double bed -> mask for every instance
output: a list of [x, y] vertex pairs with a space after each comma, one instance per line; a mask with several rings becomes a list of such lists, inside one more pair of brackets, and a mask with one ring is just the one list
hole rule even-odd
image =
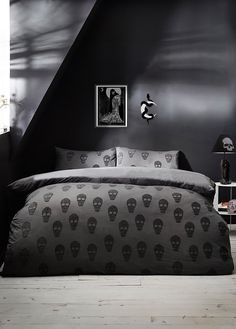
[[16, 194], [25, 198], [24, 206], [16, 213], [11, 223], [3, 273], [4, 276], [23, 276], [89, 274], [169, 274], [200, 275], [231, 274], [234, 267], [230, 247], [228, 227], [222, 218], [213, 208], [214, 184], [209, 178], [199, 173], [178, 169], [178, 151], [159, 152], [153, 151], [142, 151], [118, 147], [104, 151], [86, 152], [58, 149], [58, 158], [55, 171], [23, 178], [12, 183], [9, 188]]

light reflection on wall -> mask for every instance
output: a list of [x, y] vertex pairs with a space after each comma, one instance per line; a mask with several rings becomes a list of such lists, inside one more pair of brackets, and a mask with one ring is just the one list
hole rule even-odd
[[[236, 51], [234, 47], [234, 37], [230, 28], [229, 9], [229, 2], [216, 1], [213, 7], [211, 0], [197, 3], [192, 2], [183, 2], [172, 15], [165, 29], [158, 51], [146, 69], [145, 73], [137, 81], [136, 90], [137, 96], [145, 87], [144, 85], [146, 81], [146, 89], [151, 93], [160, 97], [160, 106], [163, 110], [165, 119], [168, 120], [174, 117], [178, 112], [178, 116], [185, 116], [200, 119], [203, 113], [205, 118], [219, 119], [220, 118], [229, 119], [231, 116], [236, 104], [236, 96], [234, 88], [236, 81], [235, 75], [236, 61]], [[136, 102], [133, 98], [132, 102]]]
[[80, 0], [76, 1], [70, 0], [66, 1], [60, 0], [49, 1], [45, 0], [32, 1], [28, 0], [14, 1], [11, 7], [11, 109], [11, 125], [17, 133], [17, 139], [24, 133], [30, 121], [66, 54], [85, 21], [96, 0]]

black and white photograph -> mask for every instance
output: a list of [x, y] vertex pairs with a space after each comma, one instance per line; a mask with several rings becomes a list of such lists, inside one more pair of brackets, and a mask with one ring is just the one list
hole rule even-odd
[[96, 85], [96, 127], [127, 127], [127, 85]]
[[0, 329], [236, 329], [236, 78], [236, 0], [124, 0], [0, 0], [0, 291]]

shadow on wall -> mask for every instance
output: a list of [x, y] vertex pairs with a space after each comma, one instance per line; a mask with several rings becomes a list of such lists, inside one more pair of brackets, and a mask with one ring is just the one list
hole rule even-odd
[[14, 144], [18, 143], [25, 131], [37, 108], [73, 41], [80, 30], [96, 0], [80, 0], [76, 1], [72, 0], [65, 1], [59, 0], [41, 0], [35, 1], [23, 0], [19, 1], [15, 0], [10, 2], [11, 8], [11, 107], [11, 125], [13, 128], [12, 133]]
[[[187, 156], [194, 170], [202, 172], [214, 178], [218, 176], [218, 168], [215, 164], [215, 156], [211, 154], [212, 146], [220, 133], [234, 133], [236, 117], [235, 82], [235, 49], [232, 45], [235, 39], [235, 32], [232, 28], [230, 18], [230, 1], [211, 0], [199, 1], [145, 1], [120, 1], [116, 0], [104, 1], [100, 0], [96, 5], [86, 24], [77, 38], [53, 82], [42, 101], [20, 145], [17, 162], [20, 176], [49, 169], [52, 162], [54, 146], [82, 149], [100, 149], [118, 145], [151, 149], [181, 149]], [[94, 128], [94, 93], [96, 84], [128, 84], [128, 128]], [[146, 97], [147, 91], [158, 104], [157, 118], [148, 125], [140, 116], [140, 102]], [[26, 168], [24, 164], [30, 158], [35, 160]]]

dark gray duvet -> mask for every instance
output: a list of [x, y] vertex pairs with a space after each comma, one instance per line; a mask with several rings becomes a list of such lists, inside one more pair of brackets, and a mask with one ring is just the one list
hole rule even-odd
[[233, 266], [227, 225], [212, 207], [212, 200], [214, 193], [214, 183], [204, 175], [175, 169], [155, 169], [139, 167], [115, 167], [66, 170], [33, 176], [14, 182], [10, 187], [18, 193], [28, 193], [25, 205], [14, 217], [11, 225], [3, 275], [8, 276], [55, 275], [84, 273], [119, 274], [229, 274], [233, 272]]

